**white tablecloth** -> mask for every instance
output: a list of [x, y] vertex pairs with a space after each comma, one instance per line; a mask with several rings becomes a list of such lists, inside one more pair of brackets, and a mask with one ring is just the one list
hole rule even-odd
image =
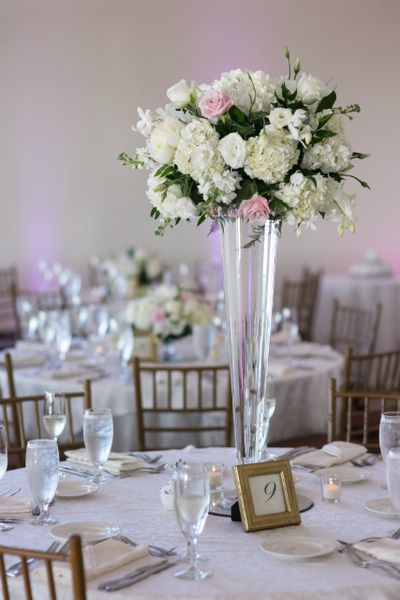
[[337, 276], [324, 276], [321, 281], [320, 286], [318, 307], [314, 326], [313, 341], [323, 344], [329, 343], [333, 308], [333, 301], [336, 297], [343, 304], [365, 309], [373, 309], [379, 301], [383, 304], [376, 349], [377, 352], [393, 350], [400, 348], [400, 321], [398, 317], [400, 310], [400, 278], [395, 277], [366, 279]]
[[[233, 522], [227, 518], [209, 516], [198, 544], [198, 550], [210, 559], [202, 566], [213, 572], [212, 578], [198, 582], [187, 582], [173, 578], [176, 567], [157, 574], [126, 589], [114, 592], [113, 597], [117, 600], [124, 598], [147, 600], [197, 599], [212, 600], [397, 600], [400, 596], [400, 582], [377, 571], [357, 568], [343, 555], [335, 552], [326, 556], [309, 560], [288, 561], [278, 559], [264, 553], [260, 547], [264, 541], [287, 536], [311, 536], [334, 541], [340, 539], [352, 542], [368, 536], [386, 536], [400, 526], [399, 518], [387, 519], [375, 515], [363, 508], [366, 501], [387, 496], [388, 492], [380, 488], [386, 475], [381, 461], [369, 469], [374, 473], [370, 480], [342, 487], [342, 500], [337, 504], [322, 503], [319, 479], [313, 475], [296, 470], [306, 477], [296, 485], [296, 491], [312, 499], [316, 506], [301, 515], [301, 525], [244, 534], [241, 522]], [[169, 548], [177, 544], [180, 555], [184, 552], [186, 544], [178, 526], [174, 513], [165, 510], [159, 498], [159, 485], [168, 481], [170, 473], [165, 472], [159, 475], [137, 474], [133, 477], [114, 481], [93, 494], [77, 500], [57, 500], [49, 512], [62, 523], [90, 520], [107, 522], [118, 525], [124, 534], [139, 543], [147, 543]], [[46, 550], [52, 539], [47, 528], [34, 527], [24, 523], [1, 535], [1, 544]], [[181, 458], [201, 462], [210, 460], [221, 461], [230, 466], [234, 463], [234, 451], [230, 449], [210, 448], [201, 450], [165, 452], [162, 460], [169, 463]], [[109, 596], [95, 588], [98, 583], [133, 570], [149, 559], [141, 561], [88, 583], [88, 600], [100, 600]], [[22, 494], [28, 494], [26, 472], [22, 469], [6, 473], [0, 484], [0, 491], [11, 486], [22, 486]], [[24, 596], [19, 591], [23, 583], [19, 578], [11, 582], [14, 592], [12, 598], [16, 600]], [[228, 490], [234, 488], [231, 469], [225, 474], [224, 487]], [[61, 587], [60, 600], [71, 599], [70, 588]], [[36, 600], [43, 600], [42, 585], [36, 582], [37, 590]]]
[[[304, 435], [318, 434], [326, 432], [328, 393], [328, 381], [330, 377], [340, 378], [344, 360], [340, 354], [314, 344], [295, 344], [292, 348], [292, 358], [288, 358], [285, 347], [278, 347], [280, 357], [275, 364], [281, 365], [286, 361], [288, 365], [295, 359], [297, 367], [292, 369], [292, 374], [275, 376], [276, 411], [271, 421], [268, 442], [271, 443]], [[92, 406], [99, 409], [112, 408], [115, 428], [113, 450], [118, 451], [137, 450], [136, 431], [136, 410], [133, 385], [126, 385], [124, 381], [105, 378], [92, 382]], [[19, 396], [42, 394], [44, 390], [65, 391], [76, 391], [83, 388], [77, 379], [52, 379], [49, 373], [39, 371], [32, 377], [32, 369], [14, 369], [16, 391]], [[178, 445], [182, 447], [190, 443], [200, 444], [191, 434], [186, 434], [179, 442], [168, 440], [163, 446]], [[7, 377], [4, 371], [0, 369], [0, 383], [4, 397], [8, 395]], [[221, 443], [218, 433], [214, 433], [201, 445], [217, 445]], [[75, 413], [79, 424], [81, 411], [77, 407]], [[197, 379], [193, 388], [197, 394]], [[271, 365], [277, 359], [271, 358]], [[220, 396], [225, 396], [224, 388]], [[109, 370], [106, 362], [104, 368]]]

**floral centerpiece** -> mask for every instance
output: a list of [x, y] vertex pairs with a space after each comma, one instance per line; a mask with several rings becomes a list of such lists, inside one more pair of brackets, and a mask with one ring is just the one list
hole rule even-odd
[[114, 257], [110, 257], [102, 259], [92, 259], [92, 261], [101, 274], [113, 280], [120, 275], [127, 277], [136, 277], [140, 285], [148, 285], [160, 281], [166, 268], [166, 263], [158, 257], [148, 253], [144, 248], [131, 248]]
[[164, 284], [152, 290], [144, 297], [133, 300], [128, 305], [125, 312], [125, 319], [134, 329], [145, 330], [151, 330], [163, 342], [168, 343], [191, 334], [193, 325], [204, 325], [212, 322], [212, 312], [209, 305], [198, 300], [192, 295], [181, 291], [178, 287], [172, 285]]
[[[263, 420], [276, 262], [277, 242], [283, 222], [293, 225], [298, 235], [306, 228], [315, 229], [319, 217], [336, 222], [341, 237], [346, 229], [355, 232], [355, 196], [344, 192], [344, 185], [355, 160], [370, 156], [353, 150], [345, 132], [344, 121], [360, 111], [358, 103], [343, 107], [336, 105], [336, 92], [313, 76], [302, 73], [299, 58], [292, 71], [289, 52], [286, 48], [289, 71], [287, 76], [276, 79], [261, 71], [229, 71], [211, 84], [187, 85], [184, 79], [167, 90], [170, 104], [154, 113], [139, 109], [140, 120], [135, 128], [146, 138], [145, 148], [139, 148], [133, 158], [124, 153], [119, 156], [124, 165], [149, 169], [147, 196], [152, 204], [151, 215], [158, 223], [154, 233], [162, 236], [166, 229], [178, 225], [180, 221], [196, 219], [198, 226], [208, 218], [212, 220], [211, 231], [219, 227], [227, 314], [235, 438], [238, 463], [259, 461], [261, 457]], [[369, 185], [355, 177], [365, 188]]]

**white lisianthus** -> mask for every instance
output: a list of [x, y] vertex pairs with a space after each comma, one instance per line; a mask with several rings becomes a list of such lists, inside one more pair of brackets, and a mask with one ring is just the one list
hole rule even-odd
[[308, 77], [304, 72], [297, 84], [297, 98], [301, 99], [304, 104], [309, 105], [320, 101], [322, 98], [330, 93], [330, 91], [319, 79], [314, 77], [310, 75]]
[[[155, 206], [164, 218], [177, 218], [179, 217], [183, 219], [194, 218], [198, 216], [195, 205], [191, 198], [184, 197], [180, 185], [174, 184], [168, 187], [165, 181], [158, 177], [151, 175], [148, 180], [148, 189], [146, 193], [153, 206]], [[162, 198], [166, 190], [166, 195], [164, 199]]]
[[314, 181], [310, 178], [298, 172], [291, 176], [289, 184], [282, 184], [279, 191], [274, 194], [292, 209], [286, 213], [285, 217], [287, 222], [292, 225], [297, 225], [301, 223], [306, 223], [313, 229], [315, 229], [314, 222], [324, 206], [327, 196], [327, 191], [326, 178], [319, 174], [317, 174], [313, 177]]
[[149, 148], [151, 156], [156, 162], [163, 164], [172, 164], [179, 141], [180, 137], [180, 133], [184, 126], [176, 117], [170, 116], [166, 116], [154, 129], [151, 135]]
[[270, 124], [277, 128], [282, 128], [289, 125], [292, 121], [293, 117], [293, 114], [291, 110], [286, 108], [280, 107], [273, 109], [269, 115]]
[[171, 101], [173, 107], [180, 109], [186, 107], [190, 102], [193, 91], [189, 86], [187, 86], [186, 82], [183, 78], [182, 80], [171, 87], [167, 91], [167, 96]]
[[284, 83], [290, 95], [292, 95], [297, 89], [297, 83], [295, 80], [286, 78], [282, 76], [280, 80], [277, 82], [276, 89], [276, 94], [277, 94], [279, 98], [283, 99], [282, 88], [282, 87]]
[[[314, 170], [319, 169], [324, 173], [335, 172], [339, 172], [346, 168], [350, 163], [352, 152], [350, 144], [344, 132], [343, 119], [339, 114], [334, 114], [322, 129], [337, 133], [334, 137], [327, 138], [316, 144], [308, 148], [304, 154], [301, 166], [304, 168]], [[333, 111], [327, 110], [318, 114], [319, 119]]]
[[260, 136], [251, 138], [247, 141], [248, 155], [244, 165], [244, 169], [248, 176], [252, 178], [257, 178], [267, 183], [276, 183], [283, 179], [286, 174], [297, 161], [299, 157], [299, 152], [296, 141], [282, 130], [269, 125], [265, 127]]
[[233, 168], [243, 168], [247, 153], [247, 146], [245, 141], [239, 133], [231, 133], [218, 142], [218, 149], [227, 165]]

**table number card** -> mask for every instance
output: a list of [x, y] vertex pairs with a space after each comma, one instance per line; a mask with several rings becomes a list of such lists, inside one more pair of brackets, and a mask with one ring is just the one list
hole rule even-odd
[[300, 523], [301, 519], [289, 461], [284, 460], [233, 466], [233, 472], [243, 527], [245, 532], [296, 524]]
[[134, 330], [134, 346], [133, 350], [132, 357], [138, 357], [142, 361], [157, 362], [157, 346], [153, 334], [151, 330], [147, 331], [143, 330]]

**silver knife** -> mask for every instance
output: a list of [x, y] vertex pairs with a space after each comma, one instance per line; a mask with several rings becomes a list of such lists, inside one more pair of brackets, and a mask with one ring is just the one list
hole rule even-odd
[[94, 472], [90, 472], [84, 469], [77, 468], [67, 464], [68, 465], [61, 464], [60, 467], [61, 468], [72, 472], [84, 474], [88, 476], [90, 475], [90, 476], [94, 475]]
[[154, 565], [150, 565], [142, 569], [138, 569], [138, 571], [131, 575], [111, 581], [102, 583], [98, 585], [98, 589], [109, 591], [116, 591], [123, 588], [127, 587], [150, 576], [151, 575], [176, 565], [178, 562], [169, 562], [165, 560]]

